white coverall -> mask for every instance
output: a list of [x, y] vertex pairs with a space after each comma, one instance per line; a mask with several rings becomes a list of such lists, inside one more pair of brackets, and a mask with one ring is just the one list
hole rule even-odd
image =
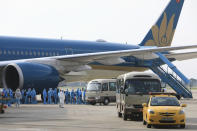
[[59, 101], [60, 99], [59, 107], [62, 108], [64, 107], [64, 104], [65, 96], [62, 90], [59, 95]]

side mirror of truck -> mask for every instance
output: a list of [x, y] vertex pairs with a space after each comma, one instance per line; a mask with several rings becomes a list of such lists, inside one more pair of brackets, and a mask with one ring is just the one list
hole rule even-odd
[[147, 103], [143, 103], [142, 105], [143, 107], [147, 107]]

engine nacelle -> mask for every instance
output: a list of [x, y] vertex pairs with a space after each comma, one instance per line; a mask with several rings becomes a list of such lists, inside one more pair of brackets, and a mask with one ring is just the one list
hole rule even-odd
[[9, 88], [13, 89], [11, 90], [15, 90], [18, 88], [23, 89], [34, 88], [37, 92], [41, 93], [44, 88], [46, 89], [51, 88], [56, 88], [59, 82], [60, 82], [60, 78], [58, 73], [56, 69], [54, 67], [47, 65], [36, 63], [30, 63], [27, 62], [23, 63], [13, 63], [6, 66], [3, 70], [2, 78], [3, 86]]

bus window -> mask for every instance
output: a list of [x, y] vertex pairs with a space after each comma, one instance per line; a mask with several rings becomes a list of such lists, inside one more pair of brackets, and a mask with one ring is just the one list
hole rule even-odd
[[102, 91], [108, 91], [108, 83], [103, 83], [102, 86]]
[[160, 81], [153, 79], [128, 79], [127, 81], [126, 79], [125, 86], [126, 91], [125, 89], [125, 91], [129, 94], [134, 94], [139, 93], [148, 94], [150, 92], [160, 92], [161, 90], [161, 88]]
[[109, 82], [109, 91], [116, 91], [116, 83], [114, 82]]
[[101, 87], [101, 83], [100, 83], [92, 82], [94, 83], [89, 83], [87, 86], [87, 91], [99, 91]]

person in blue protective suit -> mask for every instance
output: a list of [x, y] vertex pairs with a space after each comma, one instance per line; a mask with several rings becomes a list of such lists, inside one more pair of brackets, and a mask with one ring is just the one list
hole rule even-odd
[[25, 104], [27, 104], [31, 103], [31, 89], [30, 87], [26, 93], [25, 102]]
[[77, 90], [75, 92], [75, 96], [76, 104], [78, 104], [78, 100], [79, 96], [78, 98], [79, 92], [79, 88], [77, 88]]
[[44, 99], [43, 103], [46, 104], [48, 103], [46, 103], [47, 93], [45, 88], [44, 87], [43, 94], [43, 101]]
[[68, 104], [70, 101], [70, 93], [68, 89]]
[[[8, 89], [4, 88], [3, 88], [3, 98], [8, 98], [8, 92], [9, 94]], [[2, 104], [7, 104], [7, 102], [6, 102]]]
[[8, 106], [10, 107], [12, 103], [13, 99], [13, 93], [11, 89], [9, 89], [9, 94], [8, 92], [10, 99], [8, 102]]
[[80, 88], [79, 93], [79, 104], [83, 103], [82, 102], [82, 93]]
[[53, 92], [54, 104], [57, 104], [58, 98], [57, 92], [57, 88], [55, 88]]
[[34, 88], [33, 89], [30, 94], [31, 96], [31, 103], [33, 104], [37, 104], [36, 96], [36, 92]]
[[70, 93], [70, 103], [73, 104], [74, 102], [74, 90], [72, 88], [72, 91]]
[[35, 98], [34, 101], [36, 105], [37, 103], [36, 92], [35, 88], [34, 91]]
[[21, 104], [24, 104], [25, 98], [25, 90], [23, 88], [21, 91], [22, 100], [21, 98]]
[[68, 104], [69, 98], [69, 93], [68, 88], [65, 92], [65, 100], [66, 104]]
[[48, 104], [52, 104], [51, 98], [52, 94], [52, 92], [51, 87], [48, 91]]
[[51, 105], [54, 101], [54, 95], [52, 87], [51, 89], [50, 87], [51, 91]]
[[78, 97], [78, 91], [74, 91], [74, 104], [78, 104], [78, 99], [77, 101]]

